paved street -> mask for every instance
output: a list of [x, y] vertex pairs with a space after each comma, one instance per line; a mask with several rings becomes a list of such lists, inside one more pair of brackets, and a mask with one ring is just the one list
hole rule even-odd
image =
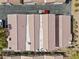
[[1, 19], [5, 19], [7, 14], [12, 14], [16, 13], [20, 14], [24, 14], [28, 13], [28, 14], [32, 13], [37, 14], [38, 12], [38, 10], [42, 10], [47, 9], [45, 10], [50, 10], [50, 13], [57, 14], [69, 14], [70, 16], [71, 13], [70, 8], [71, 10], [70, 5], [72, 4], [68, 3], [70, 4], [64, 4], [54, 5], [56, 4], [52, 5], [54, 4], [50, 5], [0, 5], [0, 17]]

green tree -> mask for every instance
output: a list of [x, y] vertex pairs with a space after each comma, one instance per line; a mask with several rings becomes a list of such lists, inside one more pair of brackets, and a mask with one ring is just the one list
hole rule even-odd
[[6, 41], [7, 35], [7, 30], [6, 32], [7, 29], [0, 27], [0, 51], [2, 51], [2, 49], [7, 47], [7, 39]]

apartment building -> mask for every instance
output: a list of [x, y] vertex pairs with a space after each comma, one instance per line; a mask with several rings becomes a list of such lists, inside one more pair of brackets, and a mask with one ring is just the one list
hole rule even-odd
[[71, 26], [71, 16], [66, 15], [62, 15], [48, 14], [26, 14], [28, 15], [24, 14], [9, 14], [8, 17], [8, 26], [10, 34], [7, 39], [8, 43], [8, 48], [9, 50], [20, 51], [50, 51], [54, 50], [58, 48], [67, 47], [69, 46], [72, 39]]
[[[59, 30], [59, 46], [62, 47], [66, 47], [71, 44], [72, 39], [71, 26], [71, 17], [67, 15], [59, 15], [59, 28], [58, 26]], [[57, 26], [56, 25], [56, 27], [57, 27]]]
[[22, 2], [22, 0], [0, 0], [0, 3], [8, 3], [17, 4], [21, 4]]
[[[72, 37], [71, 28], [71, 16], [66, 15], [62, 15], [48, 14], [41, 14], [40, 17], [40, 21], [37, 21], [41, 23], [39, 24], [38, 22], [39, 26], [38, 24], [39, 28], [38, 30], [40, 31], [40, 34], [39, 32], [37, 37], [40, 37], [34, 41], [38, 42], [35, 44], [37, 48], [36, 49], [40, 50], [38, 49], [45, 51], [50, 51], [54, 50], [58, 48], [60, 48], [64, 47], [62, 48], [67, 47], [71, 44]], [[35, 32], [37, 33], [37, 31]]]
[[25, 3], [23, 4], [30, 3], [34, 3], [32, 2], [41, 3], [61, 3], [61, 4], [65, 3], [66, 0], [0, 0], [0, 3], [7, 3], [18, 4]]
[[[15, 14], [11, 14], [13, 15], [8, 15], [8, 23], [9, 27], [10, 35], [8, 38], [9, 43], [8, 44], [8, 48], [13, 50], [17, 50], [16, 51], [18, 50], [23, 51], [27, 51], [25, 50], [30, 51], [28, 50], [33, 51], [34, 51], [34, 15], [30, 15], [18, 14], [19, 15]], [[12, 19], [11, 20], [11, 18], [12, 18]], [[11, 47], [12, 47], [13, 48], [11, 48]]]
[[27, 2], [31, 2], [42, 3], [63, 3], [61, 4], [65, 3], [66, 0], [24, 0], [25, 5]]
[[63, 59], [64, 57], [60, 55], [61, 56], [49, 56], [46, 55], [42, 56], [3, 56], [3, 59]]
[[60, 55], [61, 56], [49, 56], [51, 55], [47, 56], [49, 55], [45, 55], [43, 56], [34, 56], [34, 59], [63, 59], [64, 57]]
[[8, 49], [19, 50], [25, 50], [26, 43], [25, 36], [26, 38], [25, 33], [25, 29], [26, 27], [25, 26], [26, 22], [25, 24], [26, 20], [26, 15], [18, 15], [14, 14], [12, 15], [8, 15], [8, 28], [10, 32], [10, 34], [7, 40], [8, 40]]
[[3, 56], [3, 59], [33, 59], [33, 57], [29, 56]]

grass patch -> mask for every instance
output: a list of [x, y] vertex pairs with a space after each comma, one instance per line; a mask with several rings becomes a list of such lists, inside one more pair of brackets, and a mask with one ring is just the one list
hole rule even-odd
[[79, 52], [75, 52], [77, 53], [72, 54], [69, 59], [79, 59]]

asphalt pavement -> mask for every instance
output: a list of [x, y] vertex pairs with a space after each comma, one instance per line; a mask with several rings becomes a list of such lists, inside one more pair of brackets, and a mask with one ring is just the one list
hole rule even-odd
[[67, 3], [69, 4], [55, 4], [41, 5], [0, 5], [0, 19], [6, 19], [8, 13], [9, 14], [38, 14], [38, 11], [41, 10], [50, 10], [50, 14], [60, 14], [71, 15], [71, 3]]

